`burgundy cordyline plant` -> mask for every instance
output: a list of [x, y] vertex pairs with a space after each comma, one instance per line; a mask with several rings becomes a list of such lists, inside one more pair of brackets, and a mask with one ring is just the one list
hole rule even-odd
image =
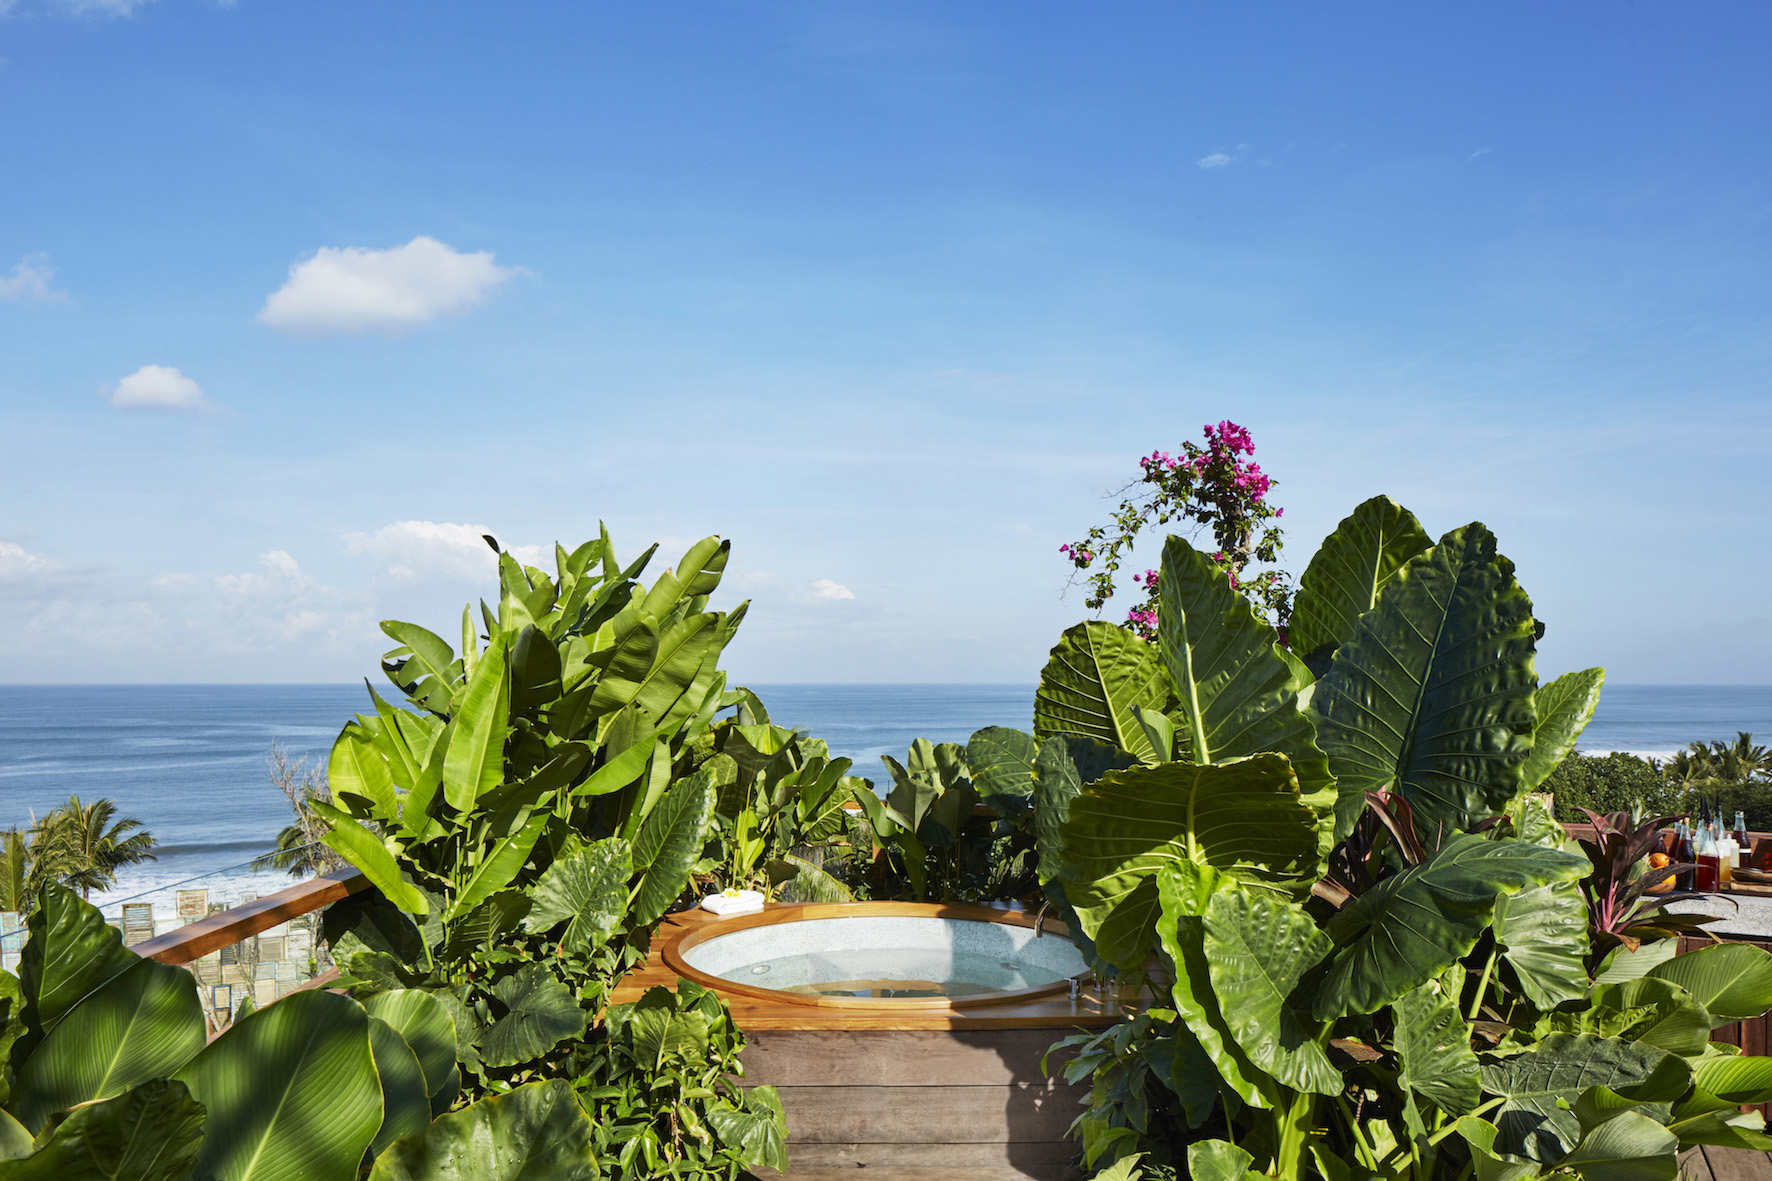
[[[1158, 450], [1140, 459], [1141, 477], [1120, 491], [1134, 493], [1122, 500], [1109, 525], [1092, 527], [1084, 539], [1059, 546], [1091, 590], [1085, 606], [1100, 611], [1115, 592], [1115, 577], [1125, 556], [1144, 527], [1188, 520], [1211, 529], [1218, 548], [1213, 557], [1231, 585], [1247, 597], [1257, 613], [1275, 626], [1283, 643], [1294, 591], [1285, 573], [1274, 569], [1252, 574], [1245, 569], [1251, 561], [1274, 564], [1282, 547], [1281, 510], [1266, 501], [1275, 483], [1251, 458], [1255, 448], [1249, 431], [1230, 420], [1204, 426], [1205, 446], [1184, 440], [1180, 457]], [[1131, 581], [1143, 591], [1143, 601], [1129, 610], [1123, 626], [1149, 639], [1156, 633], [1159, 571], [1148, 570]]]
[[1661, 829], [1680, 817], [1658, 815], [1633, 826], [1628, 814], [1619, 810], [1602, 815], [1583, 808], [1595, 828], [1595, 836], [1578, 838], [1595, 870], [1581, 885], [1588, 903], [1593, 951], [1598, 957], [1618, 943], [1633, 951], [1643, 943], [1699, 931], [1705, 923], [1716, 921], [1715, 916], [1669, 914], [1663, 909], [1667, 903], [1705, 896], [1690, 892], [1651, 893], [1651, 888], [1663, 885], [1694, 866], [1673, 863], [1661, 868], [1647, 867], [1633, 880], [1633, 868], [1645, 857], [1662, 849]]

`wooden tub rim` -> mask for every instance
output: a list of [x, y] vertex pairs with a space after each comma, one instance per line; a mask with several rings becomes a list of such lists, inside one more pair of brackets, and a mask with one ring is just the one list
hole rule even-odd
[[1015, 1003], [1069, 992], [1075, 983], [1088, 984], [1093, 978], [1088, 970], [1053, 983], [1032, 988], [964, 996], [909, 998], [866, 998], [802, 994], [764, 988], [711, 975], [689, 965], [682, 953], [701, 943], [737, 931], [815, 919], [835, 919], [855, 916], [937, 918], [989, 922], [1037, 929], [1044, 934], [1069, 939], [1068, 929], [1062, 922], [1032, 914], [1021, 908], [964, 903], [919, 903], [882, 901], [830, 903], [770, 903], [760, 912], [708, 922], [668, 942], [661, 951], [665, 963], [680, 976], [712, 990], [739, 994], [755, 999], [833, 1009], [888, 1011], [946, 1011]]

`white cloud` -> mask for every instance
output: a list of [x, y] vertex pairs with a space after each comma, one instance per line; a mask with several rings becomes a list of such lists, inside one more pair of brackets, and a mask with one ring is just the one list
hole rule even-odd
[[850, 589], [830, 579], [818, 579], [812, 585], [812, 597], [819, 600], [830, 601], [838, 601], [853, 600], [857, 597]]
[[64, 12], [77, 16], [123, 17], [132, 15], [136, 10], [144, 6], [152, 0], [56, 0], [55, 7]]
[[1467, 161], [1473, 161], [1491, 152], [1492, 148], [1488, 147], [1484, 147], [1470, 153], [1467, 157]]
[[317, 586], [315, 580], [302, 573], [297, 562], [286, 550], [274, 550], [261, 555], [260, 562], [263, 572], [251, 572], [235, 575], [219, 575], [215, 577], [216, 586], [226, 594], [237, 596], [262, 596], [310, 590]]
[[1229, 166], [1233, 161], [1233, 157], [1225, 153], [1217, 152], [1200, 158], [1195, 162], [1201, 170], [1217, 170]]
[[29, 552], [16, 543], [0, 541], [0, 583], [21, 583], [55, 573], [60, 567], [56, 561]]
[[153, 365], [145, 365], [120, 381], [111, 395], [110, 405], [122, 408], [189, 410], [208, 409], [210, 404], [205, 400], [202, 388], [176, 368]]
[[432, 238], [420, 235], [405, 245], [382, 250], [323, 247], [314, 256], [291, 266], [287, 283], [268, 297], [258, 321], [281, 331], [305, 335], [395, 333], [425, 323], [441, 315], [465, 312], [485, 302], [495, 288], [522, 271], [496, 265], [492, 252], [461, 253]]
[[68, 300], [67, 292], [53, 289], [51, 283], [55, 272], [43, 253], [26, 254], [14, 267], [9, 276], [0, 276], [0, 299], [24, 302], [62, 302]]
[[[490, 578], [496, 570], [497, 557], [483, 538], [493, 531], [484, 525], [412, 520], [396, 522], [369, 533], [349, 533], [343, 537], [350, 552], [368, 554], [388, 562], [383, 574], [391, 579], [410, 580], [423, 574], [470, 579]], [[552, 553], [551, 546], [506, 546], [502, 547], [522, 564], [542, 566]]]

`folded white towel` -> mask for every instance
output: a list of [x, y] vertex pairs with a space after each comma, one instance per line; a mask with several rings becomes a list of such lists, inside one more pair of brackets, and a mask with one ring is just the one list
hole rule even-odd
[[760, 912], [764, 907], [764, 897], [761, 892], [752, 890], [740, 890], [731, 895], [724, 893], [707, 895], [701, 903], [701, 908], [721, 917], [727, 917]]

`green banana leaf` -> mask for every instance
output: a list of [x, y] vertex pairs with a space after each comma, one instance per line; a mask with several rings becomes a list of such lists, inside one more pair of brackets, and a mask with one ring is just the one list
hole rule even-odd
[[1252, 891], [1269, 893], [1279, 900], [1301, 899], [1315, 882], [1318, 859], [1315, 814], [1300, 802], [1297, 781], [1284, 754], [1261, 754], [1223, 766], [1196, 766], [1183, 763], [1110, 771], [1071, 801], [1068, 816], [1058, 831], [1064, 849], [1062, 879], [1069, 900], [1103, 960], [1124, 968], [1137, 967], [1151, 950], [1159, 907], [1154, 877], [1160, 867], [1184, 859], [1216, 868]]
[[517, 830], [495, 843], [474, 871], [460, 893], [450, 905], [444, 917], [446, 923], [455, 921], [510, 884], [522, 869], [535, 845], [554, 815], [547, 809], [538, 809], [525, 820]]
[[1772, 1058], [1742, 1055], [1707, 1059], [1694, 1064], [1694, 1082], [1697, 1087], [1730, 1107], [1765, 1104], [1772, 1101]]
[[1588, 1130], [1574, 1150], [1560, 1162], [1560, 1167], [1574, 1170], [1583, 1177], [1603, 1178], [1607, 1181], [1671, 1181], [1679, 1175], [1677, 1156], [1680, 1139], [1663, 1125], [1639, 1112], [1625, 1111]]
[[1347, 832], [1334, 830], [1338, 791], [1326, 757], [1315, 741], [1313, 725], [1299, 709], [1290, 668], [1276, 650], [1274, 629], [1254, 615], [1248, 600], [1231, 586], [1216, 564], [1174, 535], [1163, 546], [1158, 647], [1184, 722], [1183, 760], [1204, 766], [1265, 752], [1286, 754], [1299, 783], [1302, 801], [1321, 816], [1320, 851], [1326, 854]]
[[181, 1082], [155, 1078], [103, 1102], [75, 1108], [33, 1155], [0, 1163], [0, 1181], [187, 1181], [198, 1159], [206, 1114]]
[[1493, 1151], [1552, 1165], [1571, 1152], [1583, 1137], [1579, 1119], [1571, 1107], [1589, 1087], [1601, 1085], [1635, 1100], [1660, 1102], [1676, 1098], [1686, 1089], [1691, 1074], [1682, 1060], [1659, 1049], [1619, 1039], [1555, 1033], [1520, 1054], [1482, 1063], [1480, 1070], [1485, 1094], [1504, 1100], [1490, 1117], [1498, 1132]]
[[466, 814], [480, 796], [498, 786], [504, 779], [504, 743], [509, 730], [510, 684], [508, 661], [509, 638], [502, 633], [494, 636], [458, 695], [443, 760], [442, 789], [446, 803], [457, 811]]
[[1314, 689], [1311, 707], [1317, 718], [1317, 738], [1341, 789], [1337, 831], [1351, 824], [1367, 791], [1397, 790], [1410, 802], [1423, 843], [1431, 847], [1499, 812], [1515, 794], [1532, 744], [1535, 629], [1530, 600], [1514, 578], [1512, 562], [1496, 553], [1494, 537], [1479, 523], [1448, 533], [1436, 546], [1412, 558], [1381, 591], [1377, 605], [1363, 616]]
[[430, 906], [425, 894], [406, 878], [393, 854], [380, 838], [371, 833], [347, 813], [323, 801], [313, 800], [307, 805], [315, 814], [328, 822], [330, 827], [322, 839], [326, 845], [363, 873], [385, 898], [410, 914], [425, 915]]
[[383, 621], [380, 626], [384, 632], [403, 646], [383, 656], [383, 669], [388, 678], [421, 705], [438, 714], [448, 715], [454, 683], [461, 671], [453, 653], [445, 641], [421, 626], [400, 621]]
[[35, 1135], [53, 1114], [85, 1103], [112, 1098], [146, 1081], [170, 1075], [205, 1046], [205, 1024], [191, 975], [182, 969], [139, 958], [134, 966], [110, 980], [78, 1003], [74, 1019], [61, 1022], [36, 1048], [19, 1071], [9, 1110]]
[[646, 928], [655, 923], [686, 888], [693, 868], [704, 847], [712, 819], [715, 792], [712, 774], [705, 768], [669, 787], [643, 822], [632, 845], [633, 868], [638, 877], [629, 902], [627, 920], [632, 928]]
[[589, 708], [595, 717], [634, 703], [652, 719], [662, 721], [696, 681], [710, 653], [719, 651], [723, 642], [719, 616], [703, 612], [661, 628], [650, 616], [641, 616], [631, 640], [624, 639], [594, 691]]
[[123, 947], [120, 931], [106, 924], [98, 910], [59, 882], [50, 881], [41, 889], [38, 908], [27, 917], [27, 939], [20, 957], [18, 979], [23, 1001], [21, 1012], [26, 1028], [13, 1047], [13, 1061], [21, 1061], [83, 998], [140, 961], [138, 956]]
[[1332, 650], [1352, 638], [1358, 620], [1375, 606], [1383, 588], [1409, 560], [1432, 545], [1432, 540], [1409, 511], [1386, 495], [1364, 501], [1324, 540], [1303, 573], [1288, 626], [1289, 648], [1300, 656], [1326, 665], [1327, 655], [1317, 655], [1323, 649]]
[[382, 1120], [382, 1097], [369, 1040], [369, 1016], [355, 1000], [322, 990], [295, 992], [230, 1027], [175, 1075], [207, 1112], [196, 1177], [216, 1181], [351, 1181]]
[[1514, 840], [1493, 841], [1467, 834], [1457, 834], [1429, 860], [1388, 877], [1342, 907], [1324, 927], [1338, 948], [1318, 990], [1314, 1011], [1319, 1020], [1331, 1020], [1347, 1014], [1373, 1012], [1433, 978], [1467, 954], [1488, 925], [1495, 899], [1501, 892], [1583, 878], [1592, 870], [1587, 858]]
[[1492, 922], [1495, 939], [1528, 999], [1539, 1009], [1548, 1010], [1586, 995], [1590, 985], [1585, 961], [1590, 947], [1588, 907], [1577, 882], [1561, 882], [1496, 897]]
[[1646, 976], [1652, 969], [1677, 955], [1678, 939], [1664, 939], [1641, 944], [1635, 951], [1622, 945], [1613, 949], [1602, 961], [1594, 977], [1595, 985], [1617, 983]]
[[374, 1065], [381, 1089], [383, 1118], [370, 1146], [371, 1155], [377, 1154], [395, 1140], [422, 1132], [430, 1123], [431, 1109], [424, 1072], [413, 1049], [399, 1032], [386, 1022], [371, 1015], [368, 1030]]
[[530, 891], [532, 906], [523, 923], [531, 933], [545, 932], [565, 921], [567, 925], [559, 940], [563, 953], [587, 957], [622, 929], [627, 904], [627, 884], [634, 871], [631, 847], [618, 837], [590, 844], [572, 855], [557, 861], [544, 872]]
[[1756, 946], [1742, 943], [1726, 943], [1702, 948], [1670, 959], [1651, 969], [1648, 976], [1677, 984], [1689, 991], [1710, 1014], [1716, 1025], [1755, 1018], [1772, 1008], [1772, 954]]
[[1578, 739], [1590, 721], [1600, 699], [1605, 673], [1603, 668], [1568, 673], [1537, 689], [1534, 701], [1536, 721], [1531, 752], [1520, 769], [1520, 790], [1536, 791], [1573, 750]]
[[9, 1161], [29, 1156], [33, 1150], [33, 1137], [18, 1120], [5, 1111], [0, 1111], [0, 1161]]
[[476, 1048], [485, 1065], [496, 1068], [510, 1067], [535, 1060], [566, 1040], [582, 1036], [590, 1019], [568, 987], [555, 978], [544, 964], [530, 963], [496, 982], [491, 990], [507, 1011], [479, 1035]]
[[359, 721], [347, 723], [332, 748], [328, 761], [327, 780], [334, 799], [347, 805], [346, 797], [355, 797], [370, 805], [364, 814], [390, 824], [398, 817], [398, 806], [390, 764], [376, 737], [384, 724], [378, 719], [374, 730]]
[[1087, 621], [1065, 630], [1042, 672], [1034, 704], [1034, 735], [1041, 741], [1062, 734], [1094, 739], [1133, 754], [1139, 761], [1153, 764], [1159, 761], [1134, 713], [1134, 706], [1166, 712], [1171, 693], [1166, 674], [1153, 646], [1124, 629], [1102, 621]]
[[452, 1100], [460, 1084], [456, 1053], [457, 1038], [454, 1021], [445, 1005], [428, 992], [417, 989], [399, 989], [380, 993], [362, 1001], [371, 1018], [384, 1022], [402, 1037], [417, 1059], [424, 1081], [424, 1089], [433, 1111]]
[[1310, 1019], [1308, 994], [1301, 1000], [1294, 995], [1301, 979], [1330, 953], [1333, 945], [1303, 908], [1233, 887], [1213, 891], [1204, 916], [1204, 951], [1213, 993], [1233, 1036], [1251, 1063], [1282, 1084], [1297, 1091], [1335, 1096], [1345, 1088], [1341, 1074], [1330, 1062], [1325, 1051], [1326, 1034]]
[[439, 1117], [423, 1134], [394, 1143], [376, 1159], [368, 1181], [603, 1181], [592, 1147], [593, 1125], [565, 1080], [553, 1079], [524, 1084], [503, 1095], [481, 1100], [457, 1112]]
[[1399, 1064], [1399, 1085], [1453, 1117], [1467, 1115], [1479, 1106], [1482, 1089], [1478, 1063], [1470, 1045], [1470, 1029], [1451, 997], [1429, 984], [1405, 994], [1394, 1005], [1395, 1028], [1393, 1045]]

